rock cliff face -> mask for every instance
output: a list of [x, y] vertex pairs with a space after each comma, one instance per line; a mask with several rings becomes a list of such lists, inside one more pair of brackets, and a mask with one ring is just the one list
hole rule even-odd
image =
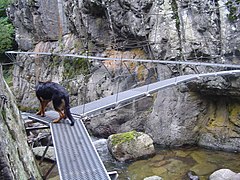
[[0, 132], [1, 130], [0, 137], [0, 179], [8, 180], [15, 179], [29, 179], [33, 178], [38, 179], [42, 179], [39, 173], [33, 154], [27, 143], [26, 131], [25, 133], [23, 122], [21, 118], [13, 96], [9, 88], [6, 83], [3, 79], [2, 72], [0, 66], [0, 93], [1, 97], [0, 102]]
[[[16, 28], [16, 39], [19, 45], [19, 49], [24, 51], [72, 53], [111, 57], [140, 59], [187, 60], [224, 63], [239, 63], [240, 45], [239, 27], [240, 23], [239, 16], [239, 1], [218, 0], [214, 1], [142, 0], [68, 0], [36, 1], [19, 0], [8, 9], [8, 13]], [[163, 145], [178, 145], [198, 143], [202, 145], [224, 148], [232, 146], [234, 150], [239, 150], [239, 139], [238, 116], [240, 112], [238, 108], [239, 104], [238, 98], [240, 94], [238, 89], [239, 79], [233, 75], [222, 78], [209, 78], [174, 87], [161, 91], [146, 101], [148, 103], [136, 103], [124, 110], [120, 110], [120, 118], [115, 111], [104, 115], [97, 121], [93, 119], [89, 126], [98, 135], [108, 135], [112, 133], [135, 129], [145, 131], [151, 135], [156, 143]], [[132, 62], [125, 63], [106, 61], [102, 63], [94, 61], [90, 63], [86, 60], [62, 57], [36, 56], [29, 57], [20, 55], [17, 60], [22, 61], [14, 67], [14, 92], [22, 106], [36, 106], [34, 95], [31, 89], [37, 80], [53, 80], [61, 83], [69, 89], [71, 95], [72, 105], [80, 104], [143, 84], [183, 74], [221, 70], [221, 68], [166, 65], [141, 64]], [[235, 100], [230, 102], [226, 97]], [[223, 143], [222, 134], [225, 134]]]

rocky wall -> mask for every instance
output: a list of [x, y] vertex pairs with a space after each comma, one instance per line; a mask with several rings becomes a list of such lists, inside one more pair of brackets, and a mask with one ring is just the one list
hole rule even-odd
[[7, 180], [17, 179], [21, 180], [28, 179], [42, 179], [41, 175], [40, 175], [32, 152], [30, 148], [27, 143], [27, 138], [24, 126], [18, 108], [17, 108], [15, 99], [12, 94], [9, 88], [3, 78], [1, 68], [0, 66], [0, 98], [0, 132], [1, 130], [0, 137], [0, 179], [9, 179]]

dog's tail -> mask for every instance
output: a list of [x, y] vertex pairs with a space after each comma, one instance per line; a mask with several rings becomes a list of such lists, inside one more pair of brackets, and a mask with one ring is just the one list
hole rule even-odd
[[73, 126], [75, 121], [71, 114], [70, 110], [69, 101], [69, 97], [65, 97], [64, 100], [65, 98], [65, 102], [66, 108], [65, 106], [65, 111], [67, 118], [71, 121], [70, 125]]
[[67, 108], [66, 106], [66, 113], [65, 111], [66, 115], [71, 122], [70, 125], [73, 126], [75, 121], [71, 114], [69, 105]]

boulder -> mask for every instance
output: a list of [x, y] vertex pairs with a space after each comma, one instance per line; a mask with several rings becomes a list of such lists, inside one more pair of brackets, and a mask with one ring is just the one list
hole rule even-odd
[[240, 178], [240, 173], [236, 173], [228, 169], [221, 169], [216, 171], [210, 175], [209, 180], [239, 180]]
[[[54, 161], [56, 160], [55, 158], [54, 147], [50, 146], [47, 151], [44, 158], [50, 160]], [[46, 146], [40, 146], [42, 147], [37, 147], [33, 148], [33, 152], [35, 156], [39, 157], [43, 157], [42, 156], [46, 148]]]
[[124, 161], [137, 159], [141, 157], [152, 155], [155, 153], [154, 144], [153, 146], [153, 141], [150, 136], [141, 132], [131, 131], [129, 132], [116, 134], [109, 136], [108, 141], [108, 147], [111, 154], [119, 161]]
[[158, 92], [157, 98], [153, 106], [153, 110], [145, 124], [145, 132], [153, 137], [154, 143], [158, 144], [162, 146], [181, 146], [185, 144], [195, 144], [198, 137], [198, 133], [199, 127], [198, 129], [199, 114], [204, 110], [204, 106], [201, 106], [203, 103], [197, 94], [192, 94], [188, 92], [183, 93], [179, 92], [176, 87], [169, 87]]

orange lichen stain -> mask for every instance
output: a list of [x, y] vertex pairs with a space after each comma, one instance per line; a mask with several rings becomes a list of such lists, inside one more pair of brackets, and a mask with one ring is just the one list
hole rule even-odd
[[229, 105], [229, 121], [233, 123], [235, 125], [239, 127], [240, 125], [240, 104], [236, 103], [232, 103], [234, 104]]
[[140, 65], [137, 70], [137, 77], [139, 81], [143, 81], [144, 80], [146, 76], [145, 77], [146, 73], [145, 70], [146, 72], [146, 70], [144, 66], [142, 65]]
[[146, 57], [146, 55], [144, 51], [140, 49], [134, 49], [127, 51], [119, 51], [111, 49], [112, 50], [107, 50], [103, 53], [105, 53], [105, 57], [115, 59], [117, 60], [108, 60], [104, 61], [104, 65], [108, 68], [114, 70], [118, 67], [118, 68], [124, 65], [122, 64], [125, 63], [129, 68], [130, 66], [130, 70], [133, 71], [136, 69], [137, 64], [136, 62], [132, 62], [124, 59], [145, 59]]
[[137, 66], [137, 63], [135, 62], [127, 62], [127, 64], [131, 73], [134, 72]]

